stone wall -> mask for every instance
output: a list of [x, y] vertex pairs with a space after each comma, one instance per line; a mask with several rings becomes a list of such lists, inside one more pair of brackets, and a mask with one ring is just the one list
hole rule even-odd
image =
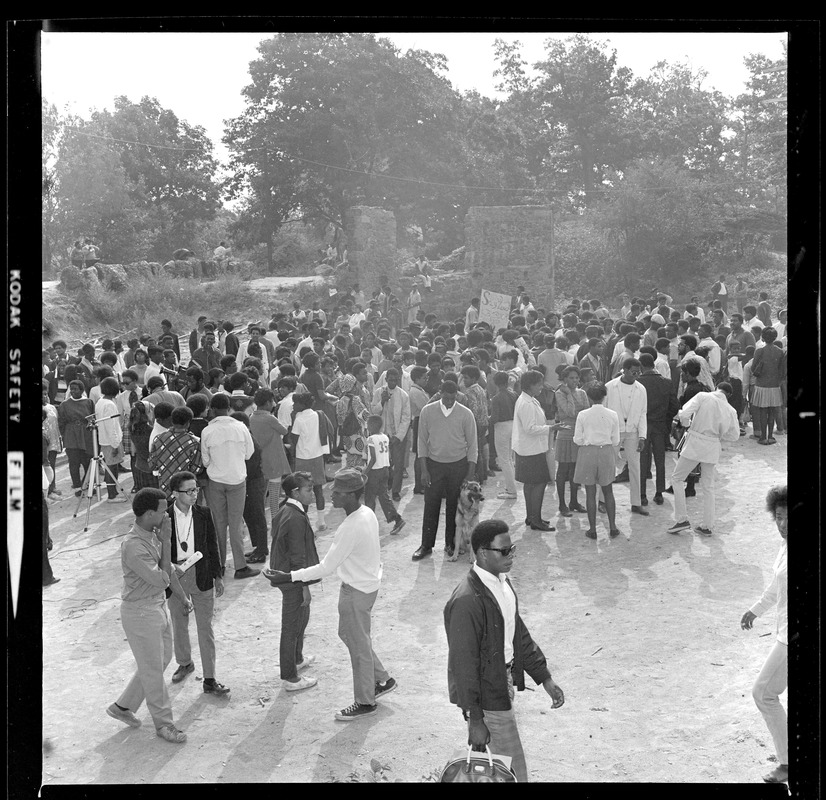
[[397, 256], [396, 243], [396, 221], [393, 213], [384, 209], [364, 206], [357, 206], [350, 209], [345, 218], [345, 227], [348, 268], [337, 272], [337, 282], [341, 288], [357, 283], [368, 297], [384, 278], [394, 287], [398, 287], [399, 272], [396, 265]]
[[472, 270], [474, 291], [486, 289], [507, 294], [515, 292], [517, 285], [522, 284], [533, 294], [538, 284], [546, 285], [550, 279], [550, 267], [553, 237], [553, 214], [550, 206], [530, 206], [498, 207], [469, 207], [465, 222], [465, 268]]

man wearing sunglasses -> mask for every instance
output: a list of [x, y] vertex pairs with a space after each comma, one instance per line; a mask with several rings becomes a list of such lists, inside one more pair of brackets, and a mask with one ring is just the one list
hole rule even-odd
[[[214, 601], [223, 595], [224, 589], [216, 530], [209, 509], [196, 505], [198, 490], [195, 474], [188, 471], [180, 471], [171, 476], [169, 487], [172, 497], [167, 509], [172, 528], [170, 561], [174, 565], [181, 565], [196, 552], [200, 552], [203, 557], [185, 572], [178, 571], [178, 579], [194, 610], [203, 676], [203, 692], [220, 696], [227, 695], [231, 690], [215, 680], [216, 651], [213, 627]], [[195, 669], [191, 653], [188, 612], [178, 598], [167, 590], [172, 627], [175, 659], [179, 665], [172, 677], [172, 683], [179, 683]]]
[[471, 545], [477, 562], [454, 591], [443, 612], [449, 648], [448, 663], [449, 700], [460, 707], [468, 724], [468, 742], [474, 750], [481, 751], [488, 745], [492, 753], [511, 757], [513, 769], [519, 782], [528, 782], [528, 772], [513, 709], [514, 685], [519, 692], [525, 689], [524, 673], [543, 686], [553, 701], [552, 708], [560, 708], [564, 702], [563, 690], [552, 679], [542, 652], [532, 639], [519, 614], [516, 595], [506, 574], [512, 569], [515, 546], [511, 542], [508, 525], [502, 520], [491, 519], [478, 524], [471, 534]]

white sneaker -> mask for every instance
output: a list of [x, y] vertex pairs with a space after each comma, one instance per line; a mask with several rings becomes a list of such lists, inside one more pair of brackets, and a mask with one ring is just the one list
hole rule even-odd
[[284, 680], [282, 682], [284, 689], [289, 692], [293, 692], [311, 688], [317, 684], [317, 680], [315, 677], [305, 676], [300, 676], [297, 682], [292, 682]]
[[300, 671], [307, 668], [313, 664], [316, 660], [316, 655], [306, 655], [302, 661], [297, 666], [297, 670]]

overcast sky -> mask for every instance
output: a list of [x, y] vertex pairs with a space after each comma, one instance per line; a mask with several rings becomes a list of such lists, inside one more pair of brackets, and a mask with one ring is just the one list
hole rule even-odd
[[[248, 66], [257, 56], [257, 44], [271, 34], [249, 33], [42, 33], [42, 92], [47, 101], [87, 118], [90, 109], [112, 108], [115, 96], [125, 95], [133, 102], [148, 94], [191, 124], [203, 126], [216, 146], [216, 156], [223, 161], [227, 151], [221, 143], [225, 120], [240, 114], [244, 108], [240, 91], [249, 81]], [[617, 52], [619, 66], [628, 66], [637, 77], [645, 77], [657, 61], [682, 61], [708, 72], [707, 84], [732, 97], [742, 92], [748, 75], [742, 60], [749, 54], [762, 53], [774, 60], [782, 57], [782, 43], [787, 38], [780, 28], [777, 33], [593, 33], [590, 38], [607, 41]], [[521, 40], [523, 57], [530, 65], [543, 58], [546, 38], [565, 38], [568, 33], [408, 33], [382, 33], [403, 51], [412, 47], [446, 55], [451, 83], [460, 91], [474, 89], [493, 98], [495, 93], [493, 39]]]

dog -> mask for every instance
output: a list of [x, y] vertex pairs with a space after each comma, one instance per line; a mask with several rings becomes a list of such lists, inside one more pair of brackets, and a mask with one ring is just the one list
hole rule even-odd
[[447, 559], [455, 562], [460, 554], [467, 553], [469, 562], [474, 564], [474, 556], [471, 544], [471, 534], [478, 521], [482, 503], [485, 499], [481, 491], [481, 484], [476, 481], [464, 481], [460, 490], [455, 520], [456, 526], [453, 555]]

